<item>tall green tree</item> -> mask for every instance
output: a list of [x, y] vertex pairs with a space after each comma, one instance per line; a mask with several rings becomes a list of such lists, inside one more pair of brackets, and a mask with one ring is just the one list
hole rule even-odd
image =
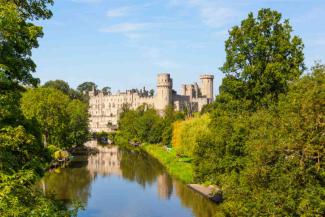
[[260, 9], [256, 17], [251, 13], [242, 21], [240, 26], [233, 27], [229, 32], [229, 38], [225, 41], [226, 61], [220, 69], [226, 75], [220, 88], [220, 93], [226, 92], [231, 94], [237, 99], [245, 99], [251, 102], [253, 107], [260, 106], [266, 106], [278, 99], [279, 94], [286, 92], [288, 89], [288, 83], [298, 78], [305, 69], [303, 49], [304, 47], [302, 40], [297, 36], [292, 36], [292, 28], [287, 19], [282, 22], [282, 16], [279, 12], [268, 9]]
[[53, 88], [42, 88], [29, 89], [25, 92], [21, 100], [21, 110], [28, 120], [36, 120], [40, 125], [41, 131], [44, 137], [45, 144], [52, 144], [62, 148], [68, 148], [74, 145], [82, 145], [88, 138], [88, 108], [87, 104], [79, 100], [75, 99], [72, 100], [68, 95], [63, 93], [63, 92]]
[[43, 36], [42, 27], [36, 25], [29, 21], [36, 19], [47, 19], [51, 17], [52, 13], [46, 6], [53, 4], [53, 0], [29, 0], [31, 1], [24, 0], [20, 1], [10, 0], [0, 0], [0, 34], [1, 38], [0, 43], [0, 85], [1, 89], [7, 88], [15, 84], [36, 85], [39, 83], [39, 79], [34, 78], [30, 72], [35, 72], [36, 66], [31, 58], [32, 54], [31, 50], [38, 47], [38, 39]]
[[48, 143], [60, 146], [64, 146], [64, 135], [67, 129], [68, 116], [66, 111], [69, 101], [69, 97], [62, 92], [58, 90], [51, 88], [38, 88], [34, 89], [30, 89], [25, 92], [21, 100], [21, 109], [26, 118], [31, 119], [36, 119], [40, 125], [44, 139], [45, 144], [49, 144]]

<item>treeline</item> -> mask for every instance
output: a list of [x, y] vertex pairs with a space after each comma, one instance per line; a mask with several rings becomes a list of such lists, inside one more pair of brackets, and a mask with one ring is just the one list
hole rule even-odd
[[[292, 28], [287, 20], [283, 21], [280, 13], [267, 9], [261, 9], [255, 17], [251, 12], [246, 19], [229, 31], [229, 39], [225, 42], [226, 60], [220, 69], [225, 75], [219, 89], [219, 93], [214, 102], [203, 109], [202, 114], [183, 120], [178, 120], [172, 124], [172, 146], [180, 156], [186, 156], [191, 157], [194, 170], [194, 181], [199, 183], [216, 184], [222, 189], [224, 201], [219, 205], [221, 212], [215, 215], [226, 216], [325, 216], [325, 172], [324, 168], [325, 144], [325, 66], [318, 63], [307, 73], [304, 63], [303, 42], [298, 36], [291, 36]], [[122, 130], [132, 123], [125, 120], [119, 123]], [[146, 131], [144, 138], [149, 138], [152, 131]], [[137, 135], [135, 131], [129, 130], [130, 134]], [[150, 129], [156, 125], [151, 122]]]
[[31, 57], [31, 50], [38, 47], [38, 40], [43, 34], [41, 26], [35, 25], [32, 20], [49, 19], [52, 14], [48, 7], [53, 4], [52, 0], [15, 1], [11, 0], [0, 0], [0, 133], [0, 216], [36, 216], [61, 217], [76, 215], [77, 209], [69, 210], [60, 202], [52, 198], [47, 198], [35, 188], [35, 183], [43, 174], [52, 159], [51, 151], [63, 149], [82, 144], [88, 137], [88, 118], [86, 98], [81, 91], [74, 91], [67, 86], [68, 92], [55, 86], [54, 83], [63, 83], [54, 81], [47, 83], [44, 88], [39, 86], [39, 79], [33, 77], [36, 66]]

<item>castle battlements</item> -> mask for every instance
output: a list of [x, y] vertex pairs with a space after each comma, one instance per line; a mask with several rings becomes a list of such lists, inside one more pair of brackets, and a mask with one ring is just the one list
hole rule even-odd
[[182, 84], [180, 94], [173, 90], [173, 81], [169, 73], [161, 73], [157, 75], [157, 88], [155, 94], [151, 93], [144, 88], [142, 89], [133, 89], [122, 92], [118, 91], [116, 94], [108, 93], [104, 93], [95, 89], [89, 92], [89, 98], [90, 129], [92, 132], [109, 131], [116, 129], [118, 121], [119, 115], [122, 111], [123, 107], [127, 106], [131, 109], [135, 109], [144, 104], [156, 109], [161, 115], [163, 112], [167, 106], [173, 106], [175, 110], [180, 111], [186, 110], [192, 112], [196, 112], [201, 111], [202, 107], [207, 104], [212, 102], [213, 98], [213, 82], [214, 76], [206, 74], [199, 77], [201, 81], [200, 85], [196, 83], [192, 84]]

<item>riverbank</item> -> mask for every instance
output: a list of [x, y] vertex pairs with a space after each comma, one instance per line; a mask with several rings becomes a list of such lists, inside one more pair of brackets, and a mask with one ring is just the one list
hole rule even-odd
[[158, 160], [161, 164], [165, 166], [167, 170], [170, 174], [183, 182], [188, 184], [193, 182], [193, 169], [191, 163], [191, 159], [187, 158], [178, 157], [175, 151], [173, 150], [168, 150], [164, 147], [160, 145], [147, 144], [143, 144], [145, 145], [141, 146], [146, 152]]

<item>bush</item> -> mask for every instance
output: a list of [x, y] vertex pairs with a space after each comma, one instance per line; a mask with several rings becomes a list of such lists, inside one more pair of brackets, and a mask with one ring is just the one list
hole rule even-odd
[[173, 130], [172, 145], [175, 149], [178, 154], [181, 155], [192, 157], [193, 155], [194, 150], [198, 144], [198, 142], [199, 138], [203, 137], [209, 134], [210, 134], [209, 126], [210, 122], [210, 118], [208, 114], [204, 115], [190, 118], [186, 120], [182, 121], [176, 121], [173, 125]]

